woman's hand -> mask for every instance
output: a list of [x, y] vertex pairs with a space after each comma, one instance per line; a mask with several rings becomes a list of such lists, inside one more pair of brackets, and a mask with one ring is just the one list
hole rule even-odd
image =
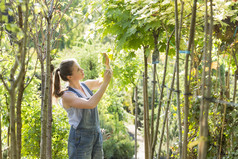
[[103, 57], [104, 55], [105, 61], [106, 69], [110, 69], [110, 65], [108, 55], [105, 53], [103, 53]]

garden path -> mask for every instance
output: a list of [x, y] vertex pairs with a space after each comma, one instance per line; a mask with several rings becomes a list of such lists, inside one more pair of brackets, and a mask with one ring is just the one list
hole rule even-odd
[[[141, 132], [141, 131], [137, 129], [137, 142], [139, 146], [137, 149], [137, 159], [145, 159], [144, 149], [144, 145], [143, 132]], [[135, 125], [128, 123], [125, 124], [125, 125], [127, 128], [129, 133], [133, 138], [134, 140], [135, 138]], [[132, 159], [135, 159], [135, 157], [134, 155]]]

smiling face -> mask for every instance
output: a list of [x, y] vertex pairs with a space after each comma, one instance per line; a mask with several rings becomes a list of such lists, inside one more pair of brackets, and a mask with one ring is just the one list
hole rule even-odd
[[84, 70], [80, 67], [78, 63], [75, 62], [72, 67], [72, 75], [67, 78], [70, 80], [82, 80], [84, 77]]

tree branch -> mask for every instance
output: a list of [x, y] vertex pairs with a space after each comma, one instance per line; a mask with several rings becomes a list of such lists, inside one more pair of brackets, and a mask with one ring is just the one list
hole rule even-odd
[[10, 92], [10, 89], [7, 85], [3, 78], [2, 74], [0, 74], [0, 78], [8, 92]]
[[50, 9], [48, 13], [47, 19], [50, 20], [51, 20], [54, 8], [53, 6], [54, 4], [54, 0], [52, 0], [51, 3]]
[[54, 26], [51, 32], [53, 32], [58, 26], [65, 14], [69, 7], [73, 1], [74, 0], [70, 0], [70, 1], [67, 6], [63, 11], [63, 14], [58, 22], [55, 26], [55, 28]]
[[[83, 20], [81, 20], [81, 21], [77, 23], [73, 28], [72, 26], [72, 30], [71, 28], [68, 32], [64, 33], [67, 34], [77, 27], [77, 26], [83, 22]], [[62, 34], [60, 34], [55, 38], [56, 40], [54, 41], [56, 41], [62, 37]], [[55, 44], [56, 43], [53, 43], [53, 47]]]
[[26, 89], [31, 82], [33, 78], [35, 75], [36, 70], [38, 61], [38, 59], [37, 59], [34, 70], [34, 72], [31, 78], [28, 82], [28, 84], [27, 82], [24, 88], [24, 91]]

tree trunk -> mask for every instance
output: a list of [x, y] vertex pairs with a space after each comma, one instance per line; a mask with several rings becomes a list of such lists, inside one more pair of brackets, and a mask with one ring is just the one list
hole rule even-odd
[[43, 100], [42, 117], [41, 134], [41, 139], [40, 158], [42, 159], [46, 159], [46, 141], [47, 135], [46, 131], [47, 127], [48, 105], [49, 105], [51, 85], [50, 84], [51, 75], [50, 70], [51, 63], [50, 54], [50, 40], [51, 34], [50, 36], [51, 20], [49, 16], [47, 19], [47, 35], [46, 60], [46, 71], [45, 80], [44, 93]]
[[155, 132], [153, 137], [151, 149], [152, 150], [151, 154], [152, 152], [152, 156], [154, 156], [155, 148], [157, 140], [158, 131], [159, 127], [160, 117], [161, 108], [163, 97], [164, 90], [165, 80], [167, 69], [168, 55], [169, 51], [169, 47], [170, 41], [174, 33], [174, 31], [173, 31], [170, 37], [167, 42], [166, 49], [166, 55], [164, 69], [162, 84], [161, 90], [160, 93], [160, 97], [158, 106], [158, 110], [156, 123]]
[[40, 153], [42, 153], [43, 149], [42, 151], [42, 146], [41, 144], [43, 139], [42, 134], [43, 136], [42, 132], [43, 133], [42, 129], [43, 127], [43, 112], [44, 104], [44, 100], [45, 92], [44, 94], [45, 90], [45, 74], [44, 63], [43, 59], [40, 59], [41, 67], [41, 132], [40, 147]]
[[[209, 107], [211, 96], [211, 59], [212, 45], [212, 41], [213, 21], [213, 17], [212, 0], [210, 0], [210, 11], [211, 13], [210, 18], [209, 39], [209, 53], [207, 56], [207, 31], [208, 23], [207, 4], [207, 0], [206, 0], [205, 5], [206, 5], [205, 22], [205, 30], [204, 57], [203, 77], [203, 84], [202, 93], [203, 97], [201, 102], [200, 113], [200, 132], [199, 136], [198, 154], [198, 158], [201, 159], [206, 159], [207, 155], [207, 149], [208, 131], [208, 115]], [[206, 68], [208, 67], [208, 73], [206, 69]]]
[[238, 70], [237, 68], [234, 74], [234, 84], [233, 97], [233, 102], [234, 104], [236, 100], [236, 96], [237, 84], [237, 78], [238, 74]]
[[[185, 69], [185, 76], [184, 81], [185, 91], [184, 116], [184, 130], [183, 147], [183, 159], [187, 159], [187, 145], [188, 131], [189, 125], [188, 121], [189, 107], [189, 96], [191, 95], [189, 85], [189, 77], [188, 73], [189, 59], [189, 54], [186, 54]], [[190, 34], [189, 38], [187, 51], [191, 52], [191, 47], [194, 40], [195, 27], [196, 17], [196, 6], [197, 0], [194, 0], [193, 8], [192, 13], [190, 29]]]
[[19, 25], [22, 29], [24, 33], [24, 37], [22, 41], [21, 40], [19, 48], [20, 46], [21, 62], [21, 72], [20, 72], [22, 75], [18, 82], [19, 82], [18, 87], [18, 91], [17, 104], [16, 109], [17, 107], [17, 159], [20, 159], [21, 157], [21, 149], [22, 145], [21, 138], [22, 137], [21, 130], [22, 126], [21, 109], [21, 105], [23, 97], [24, 89], [24, 83], [26, 71], [25, 68], [25, 63], [27, 51], [27, 42], [28, 20], [28, 1], [25, 2], [26, 11], [24, 25], [24, 29], [23, 26], [23, 18], [20, 18], [20, 15], [23, 16], [22, 12], [20, 12], [21, 10], [21, 6], [18, 6], [19, 10]]
[[222, 157], [221, 150], [222, 152], [222, 145], [223, 133], [225, 122], [226, 114], [227, 104], [224, 104], [224, 110], [222, 123], [222, 127], [220, 135], [220, 142], [219, 151], [218, 155], [219, 155], [218, 159], [221, 159]]
[[[215, 94], [218, 94], [218, 88], [219, 90], [218, 86], [218, 83], [220, 83], [220, 80], [219, 82], [220, 78], [220, 72], [219, 59], [219, 50], [218, 48], [217, 55], [217, 65], [216, 72], [217, 70], [216, 75], [216, 79], [215, 90]], [[218, 78], [218, 74], [219, 75], [219, 81]], [[217, 105], [218, 105], [218, 104], [217, 103]]]
[[[152, 94], [151, 109], [151, 129], [150, 127], [151, 131], [150, 146], [152, 147], [154, 132], [154, 111], [155, 101], [156, 85], [157, 81], [156, 80], [156, 73], [157, 75], [156, 68], [156, 64], [159, 57], [156, 56], [159, 55], [158, 44], [158, 42], [159, 30], [153, 32], [154, 42], [154, 46], [155, 44], [154, 49], [153, 56], [157, 58], [153, 59], [153, 79], [152, 84], [153, 90]], [[151, 149], [150, 158], [151, 159], [153, 159], [153, 154]]]
[[181, 21], [180, 26], [179, 28], [178, 17], [178, 7], [177, 0], [175, 0], [175, 21], [176, 19], [175, 28], [175, 33], [176, 49], [176, 70], [177, 68], [176, 74], [176, 78], [177, 96], [177, 111], [178, 121], [179, 137], [179, 153], [180, 159], [182, 158], [182, 132], [181, 121], [180, 104], [180, 96], [179, 75], [179, 58], [180, 38], [182, 22], [183, 5], [183, 3], [182, 1], [181, 8], [182, 6], [181, 13]]
[[22, 143], [21, 139], [22, 137], [21, 131], [22, 125], [21, 110], [21, 105], [23, 96], [24, 86], [24, 79], [23, 79], [19, 86], [18, 91], [17, 106], [17, 159], [20, 159], [21, 157], [21, 149], [22, 145], [21, 147]]
[[135, 98], [134, 96], [135, 100], [135, 159], [137, 159], [137, 124], [138, 110], [138, 89], [136, 85], [135, 87]]
[[[54, 0], [52, 0], [51, 3], [51, 5], [46, 16], [47, 28], [46, 35], [47, 39], [46, 52], [46, 72], [45, 77], [43, 73], [42, 75], [44, 76], [44, 81], [42, 78], [42, 83], [44, 82], [44, 86], [43, 88], [42, 86], [43, 92], [42, 90], [43, 97], [42, 108], [41, 112], [42, 116], [41, 125], [41, 134], [40, 153], [40, 158], [43, 159], [47, 159], [51, 157], [51, 151], [50, 149], [47, 154], [47, 149], [47, 137], [50, 145], [51, 143], [51, 136], [46, 136], [52, 133], [50, 129], [48, 134], [47, 131], [47, 121], [50, 120], [49, 121], [50, 125], [49, 125], [51, 128], [52, 117], [52, 112], [50, 112], [49, 111], [51, 119], [48, 119], [48, 109], [53, 109], [48, 105], [52, 105], [51, 100], [51, 94], [52, 90], [51, 81], [51, 57], [50, 57], [52, 33], [51, 30], [51, 23], [54, 5]], [[42, 66], [43, 64], [43, 57], [41, 60]]]
[[[16, 110], [17, 113], [16, 120], [17, 127], [16, 138], [17, 136], [16, 141], [16, 159], [20, 159], [21, 153], [21, 129], [22, 125], [21, 120], [21, 104], [23, 95], [24, 85], [24, 76], [26, 75], [23, 75], [23, 79], [20, 80], [22, 81], [19, 81], [17, 93], [17, 97]], [[19, 26], [23, 31], [23, 15], [21, 5], [18, 5], [19, 22]], [[19, 54], [21, 55], [25, 54], [23, 52], [23, 45], [24, 43], [22, 39], [19, 43]], [[22, 60], [25, 57], [20, 57], [22, 58], [21, 61], [21, 62], [25, 60]], [[24, 66], [21, 68], [23, 69], [26, 67]], [[23, 73], [25, 74], [25, 70]], [[26, 36], [23, 37], [26, 38]], [[15, 89], [14, 90], [15, 92]]]
[[170, 157], [169, 143], [169, 118], [167, 118], [166, 125], [167, 139], [167, 159], [171, 158]]
[[147, 47], [144, 47], [144, 72], [143, 89], [144, 106], [144, 134], [145, 150], [145, 158], [149, 158], [150, 154], [150, 150], [149, 146], [150, 146], [149, 140], [150, 142], [149, 126], [149, 116], [148, 99], [148, 89], [147, 82], [148, 84], [147, 80], [148, 76], [146, 75], [148, 74], [147, 69], [148, 63], [147, 65], [147, 60], [146, 51]]
[[[220, 94], [219, 99], [222, 100], [223, 100], [224, 96], [223, 98], [223, 81], [221, 79], [222, 74], [221, 76], [221, 70], [219, 60], [219, 53], [218, 55], [218, 69], [219, 67], [218, 72], [220, 87], [220, 92], [219, 96]], [[218, 143], [217, 148], [217, 156], [215, 157], [219, 158], [220, 154], [219, 156], [220, 148], [220, 144], [219, 146], [221, 139], [221, 132], [222, 132], [220, 128], [219, 133], [219, 137], [217, 143]], [[222, 117], [222, 110], [221, 112], [221, 119]], [[220, 105], [218, 102], [217, 105]]]
[[10, 134], [11, 140], [10, 138], [11, 143], [10, 148], [10, 155], [12, 159], [16, 159], [17, 155], [16, 150], [16, 138], [15, 123], [15, 112], [16, 96], [15, 89], [12, 89], [10, 92]]
[[[7, 133], [7, 157], [10, 158], [11, 157], [10, 154], [10, 126], [8, 126]], [[8, 114], [10, 114], [10, 110], [9, 105], [7, 101], [7, 96], [5, 93], [6, 102], [7, 110]], [[7, 115], [7, 120], [10, 125], [10, 117], [11, 116]]]
[[231, 62], [231, 58], [230, 56], [229, 63], [228, 70], [225, 75], [226, 75], [226, 97], [229, 101], [230, 99], [230, 74]]
[[[235, 103], [236, 97], [237, 84], [238, 72], [238, 63], [236, 55], [236, 49], [232, 51], [234, 52], [232, 53], [236, 66], [236, 70], [234, 74], [234, 84], [233, 99], [233, 103]], [[236, 45], [235, 43], [235, 49], [236, 47], [237, 43]], [[235, 36], [235, 40], [236, 42], [236, 38]]]
[[[47, 130], [46, 134], [47, 132], [46, 150], [46, 157], [47, 159], [51, 159], [52, 157], [52, 136], [51, 138], [52, 134], [52, 120], [53, 122], [52, 115], [52, 87], [50, 87], [49, 100], [48, 111]], [[51, 65], [51, 69], [50, 72], [51, 70], [50, 86], [52, 86], [53, 77], [53, 73], [54, 69], [53, 65]]]
[[172, 79], [170, 89], [171, 87], [169, 94], [167, 104], [166, 106], [164, 119], [161, 133], [162, 133], [161, 135], [160, 142], [159, 146], [157, 159], [160, 159], [160, 156], [162, 144], [164, 135], [165, 124], [167, 119], [168, 113], [168, 111], [170, 107], [170, 105], [172, 93], [174, 86], [175, 76], [176, 70], [176, 66], [177, 66], [176, 62], [175, 62], [173, 74], [173, 78]]
[[18, 64], [17, 59], [11, 69], [10, 74], [10, 88], [7, 88], [7, 86], [5, 86], [8, 90], [10, 97], [10, 143], [11, 141], [10, 148], [10, 158], [14, 158], [15, 159], [17, 157], [16, 148], [16, 139], [15, 122], [15, 110], [16, 98], [16, 94], [15, 90], [17, 85], [17, 80], [15, 78], [15, 73], [18, 66]]
[[[153, 135], [154, 131], [154, 110], [155, 98], [156, 82], [156, 64], [153, 64], [153, 79], [152, 84], [153, 82], [152, 87], [152, 94], [151, 109], [151, 129], [150, 127], [151, 131], [151, 139], [150, 143], [152, 143], [153, 138], [152, 138], [154, 134]], [[151, 154], [150, 158], [153, 158], [152, 153]]]
[[0, 104], [0, 159], [2, 159], [2, 128], [1, 125], [2, 127], [1, 123], [2, 121], [1, 120], [2, 108], [1, 101]]

